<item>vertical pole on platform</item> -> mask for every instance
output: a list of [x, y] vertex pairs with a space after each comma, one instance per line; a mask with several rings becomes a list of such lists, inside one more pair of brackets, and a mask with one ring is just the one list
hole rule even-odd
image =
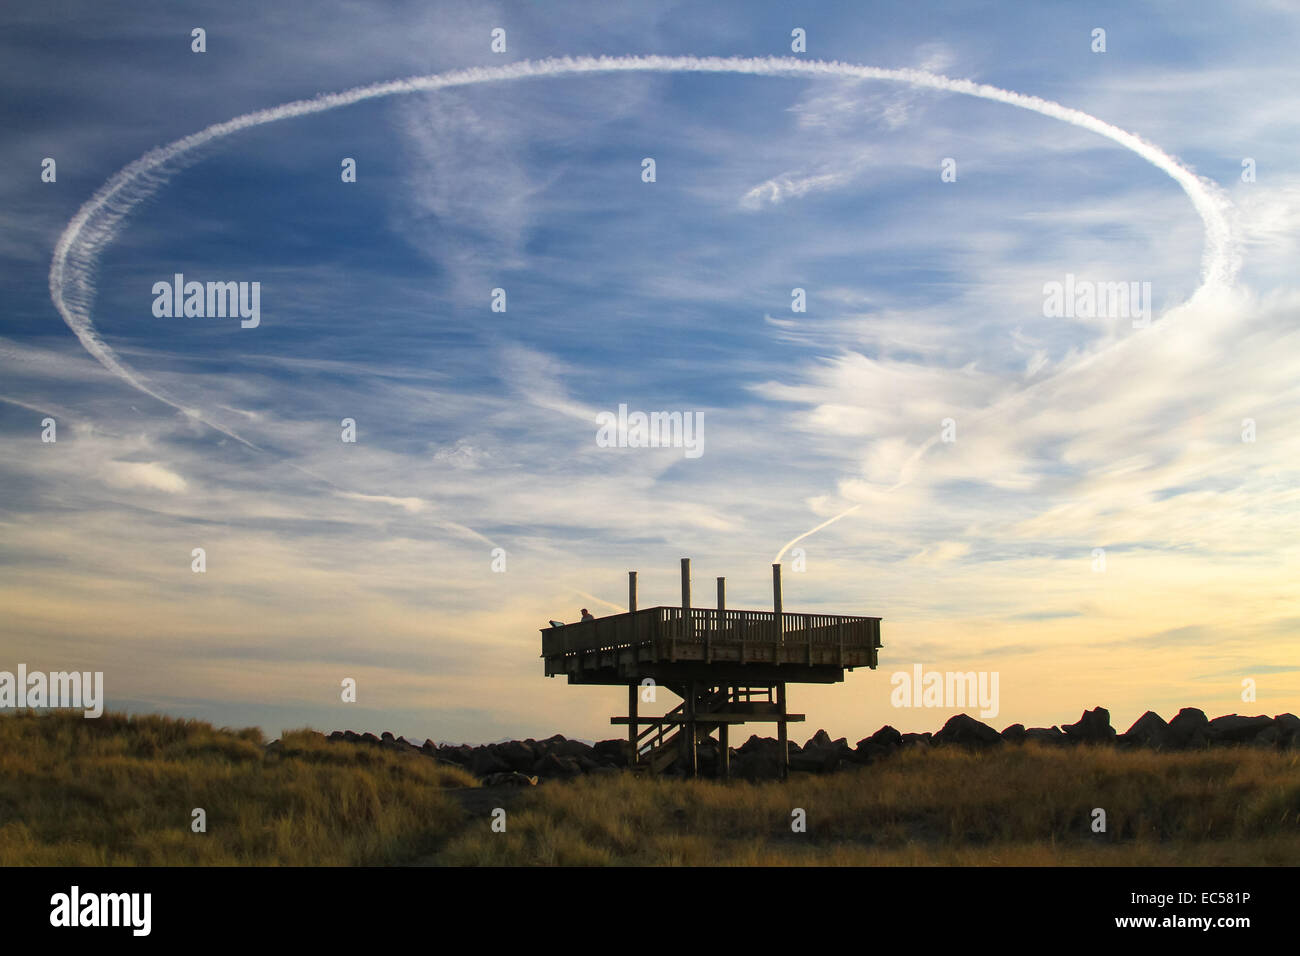
[[781, 565], [778, 561], [772, 565], [773, 580], [773, 602], [775, 621], [775, 640], [779, 643], [783, 641], [783, 600], [781, 578]]
[[682, 622], [683, 638], [688, 641], [693, 640], [694, 634], [691, 622], [691, 595], [690, 558], [681, 558]]
[[629, 581], [629, 612], [633, 612], [637, 611], [637, 571], [628, 571]]

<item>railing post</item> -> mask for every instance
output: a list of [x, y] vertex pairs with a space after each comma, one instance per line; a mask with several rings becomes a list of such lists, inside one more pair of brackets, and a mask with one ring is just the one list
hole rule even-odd
[[773, 597], [775, 633], [775, 640], [778, 644], [783, 642], [783, 600], [781, 578], [781, 565], [778, 561], [772, 565], [773, 578]]

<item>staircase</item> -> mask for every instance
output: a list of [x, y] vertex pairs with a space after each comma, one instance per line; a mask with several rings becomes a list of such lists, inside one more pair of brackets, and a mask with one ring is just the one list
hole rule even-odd
[[[684, 698], [680, 704], [638, 733], [636, 744], [637, 760], [635, 769], [657, 775], [667, 769], [675, 759], [685, 755], [686, 728], [682, 721], [687, 711], [687, 702]], [[697, 722], [707, 714], [721, 710], [731, 701], [731, 695], [727, 689], [711, 689], [697, 699], [696, 707]], [[696, 742], [701, 743], [711, 738], [713, 728], [696, 724]], [[672, 688], [674, 692], [685, 698], [689, 691]]]

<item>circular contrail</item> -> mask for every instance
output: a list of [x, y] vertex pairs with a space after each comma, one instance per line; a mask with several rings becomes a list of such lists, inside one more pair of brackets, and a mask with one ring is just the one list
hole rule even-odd
[[[1194, 296], [1232, 283], [1239, 263], [1228, 220], [1228, 201], [1218, 186], [1194, 173], [1154, 144], [1085, 112], [1044, 99], [965, 79], [956, 79], [920, 70], [886, 68], [784, 57], [584, 56], [519, 62], [498, 67], [471, 68], [368, 85], [256, 111], [220, 123], [148, 152], [113, 175], [79, 210], [56, 241], [48, 282], [54, 306], [89, 353], [111, 372], [135, 388], [234, 439], [254, 447], [237, 433], [149, 387], [98, 335], [91, 318], [96, 267], [102, 250], [115, 238], [119, 226], [140, 201], [153, 194], [190, 153], [204, 145], [249, 128], [388, 96], [518, 79], [614, 72], [723, 73], [762, 76], [829, 77], [885, 81], [971, 96], [1029, 110], [1107, 137], [1169, 175], [1187, 194], [1204, 225], [1201, 284]], [[795, 539], [800, 539], [860, 507], [856, 506]], [[793, 540], [776, 555], [778, 562]]]

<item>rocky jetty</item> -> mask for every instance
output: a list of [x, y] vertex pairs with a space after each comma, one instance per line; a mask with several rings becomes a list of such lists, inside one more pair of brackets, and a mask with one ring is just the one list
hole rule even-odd
[[[1293, 714], [1246, 716], [1232, 714], [1210, 719], [1198, 708], [1183, 708], [1169, 721], [1149, 710], [1121, 734], [1111, 725], [1108, 709], [1100, 707], [1084, 711], [1076, 723], [1044, 728], [1013, 724], [1000, 731], [966, 714], [953, 715], [937, 733], [902, 733], [887, 725], [850, 747], [846, 738], [833, 739], [820, 729], [804, 745], [788, 742], [791, 771], [822, 774], [869, 765], [908, 747], [958, 747], [981, 749], [1032, 744], [1057, 747], [1098, 746], [1172, 751], [1234, 746], [1246, 746], [1275, 749], [1300, 749], [1300, 719]], [[488, 786], [533, 786], [540, 781], [570, 779], [585, 775], [619, 772], [630, 764], [630, 749], [626, 739], [606, 740], [591, 744], [557, 735], [541, 740], [513, 740], [479, 746], [424, 743], [420, 745], [387, 732], [380, 735], [335, 730], [328, 738], [418, 754], [464, 768]], [[730, 751], [732, 776], [742, 779], [768, 779], [780, 775], [780, 744], [775, 738], [754, 736]], [[716, 740], [699, 745], [700, 770], [703, 775], [715, 775], [721, 760]], [[680, 759], [666, 773], [684, 774]]]

